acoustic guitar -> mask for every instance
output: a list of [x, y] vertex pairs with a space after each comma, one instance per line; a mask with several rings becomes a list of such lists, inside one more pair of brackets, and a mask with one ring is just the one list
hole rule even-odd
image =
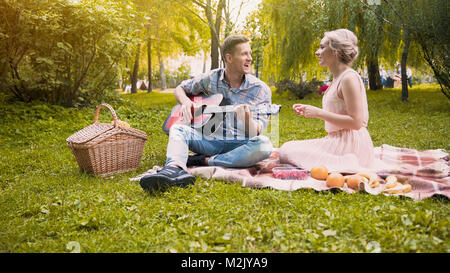
[[[234, 112], [237, 105], [224, 105], [223, 94], [215, 94], [208, 96], [204, 94], [188, 97], [195, 103], [196, 107], [191, 108], [192, 119], [188, 120], [184, 119], [180, 104], [177, 104], [172, 110], [170, 114], [165, 121], [162, 128], [164, 132], [168, 135], [171, 127], [176, 124], [181, 124], [188, 125], [195, 129], [201, 130], [207, 128], [208, 130], [203, 130], [204, 134], [210, 135], [218, 129], [225, 119], [227, 113]], [[281, 105], [271, 104], [259, 104], [257, 105], [249, 105], [250, 111], [254, 112], [261, 115], [277, 115], [281, 109]]]

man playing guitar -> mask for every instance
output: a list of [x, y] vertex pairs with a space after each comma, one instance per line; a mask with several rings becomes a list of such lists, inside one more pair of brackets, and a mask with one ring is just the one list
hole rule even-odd
[[[252, 60], [251, 53], [250, 40], [244, 35], [231, 35], [226, 38], [222, 46], [222, 51], [225, 61], [225, 69], [221, 68], [213, 70], [206, 74], [182, 82], [176, 89], [174, 93], [176, 99], [181, 106], [182, 118], [188, 121], [192, 120], [192, 110], [196, 105], [188, 96], [203, 94], [209, 95], [222, 94], [225, 101], [234, 108], [234, 112], [227, 114], [226, 118], [219, 128], [215, 128], [214, 133], [207, 136], [202, 132], [186, 124], [175, 124], [170, 127], [166, 163], [162, 170], [154, 174], [145, 176], [140, 179], [140, 184], [144, 190], [156, 190], [172, 186], [178, 186], [183, 187], [194, 183], [195, 178], [187, 172], [187, 167], [196, 166], [249, 167], [269, 157], [273, 148], [269, 138], [259, 134], [269, 125], [269, 115], [260, 115], [249, 110], [253, 105], [266, 104], [271, 104], [271, 90], [265, 83], [249, 73]], [[188, 156], [189, 149], [198, 155]]]

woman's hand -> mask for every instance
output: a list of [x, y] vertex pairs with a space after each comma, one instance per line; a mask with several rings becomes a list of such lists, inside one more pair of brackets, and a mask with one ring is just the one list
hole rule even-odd
[[295, 104], [294, 103], [293, 108], [297, 115], [302, 115], [306, 118], [318, 118], [320, 113], [323, 110], [314, 106], [302, 104]]

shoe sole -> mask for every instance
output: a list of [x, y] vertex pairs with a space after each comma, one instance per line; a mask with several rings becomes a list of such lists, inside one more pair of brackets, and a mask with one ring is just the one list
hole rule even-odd
[[143, 177], [140, 181], [140, 184], [143, 189], [148, 191], [152, 191], [165, 189], [173, 186], [180, 187], [186, 187], [191, 184], [194, 184], [195, 180], [194, 176], [188, 175], [184, 175], [179, 177], [175, 180], [169, 178], [165, 176], [156, 174], [147, 177]]

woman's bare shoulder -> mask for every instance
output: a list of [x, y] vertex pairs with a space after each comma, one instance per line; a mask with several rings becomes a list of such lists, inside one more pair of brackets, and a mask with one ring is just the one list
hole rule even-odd
[[360, 77], [357, 73], [356, 71], [352, 72], [349, 72], [342, 76], [341, 83], [339, 87], [338, 93], [338, 97], [343, 99], [344, 98], [343, 93], [344, 92], [348, 94], [349, 92], [358, 93], [359, 88], [360, 84]]
[[355, 84], [355, 83], [359, 84], [360, 78], [359, 74], [355, 71], [350, 71], [352, 72], [348, 72], [344, 75], [343, 76], [341, 82], [346, 85], [351, 84]]

